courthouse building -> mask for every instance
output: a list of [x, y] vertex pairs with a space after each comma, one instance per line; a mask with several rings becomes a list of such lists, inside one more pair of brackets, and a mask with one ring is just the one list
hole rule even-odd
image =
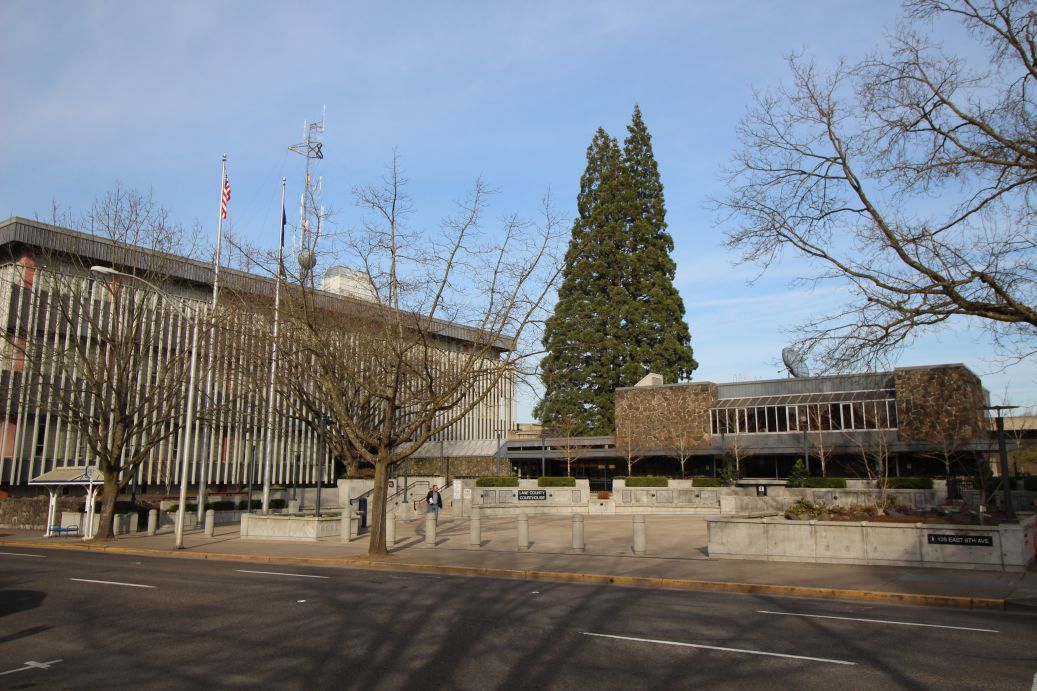
[[898, 368], [887, 372], [724, 383], [700, 382], [665, 384], [659, 375], [648, 375], [637, 385], [615, 391], [615, 436], [584, 438], [559, 437], [548, 430], [509, 443], [509, 456], [522, 474], [565, 474], [567, 464], [575, 475], [589, 477], [599, 488], [607, 488], [607, 479], [629, 472], [680, 477], [682, 459], [686, 475], [717, 475], [726, 463], [737, 463], [739, 476], [755, 478], [786, 478], [797, 459], [804, 459], [811, 473], [865, 478], [883, 471], [895, 476], [975, 474], [993, 448], [984, 409], [989, 397], [977, 376], [961, 364]]
[[[56, 277], [75, 282], [98, 314], [118, 314], [112, 306], [111, 277], [90, 272], [93, 265], [123, 268], [142, 266], [157, 254], [143, 248], [114, 243], [109, 239], [19, 217], [0, 222], [0, 316], [6, 332], [0, 347], [0, 492], [19, 491], [30, 479], [56, 468], [94, 464], [94, 458], [82, 433], [57, 410], [46, 391], [56, 376], [37, 354], [73, 347], [77, 333], [82, 343], [98, 345], [87, 318], [72, 329], [60, 303], [48, 292]], [[251, 372], [243, 372], [244, 354], [270, 347], [269, 320], [275, 285], [274, 279], [221, 267], [219, 277], [221, 296], [216, 318], [222, 328], [209, 357], [200, 358], [199, 370], [212, 389], [204, 392], [214, 412], [196, 423], [187, 474], [193, 484], [207, 467], [209, 485], [243, 485], [261, 477], [259, 469], [267, 449], [268, 387], [255, 385], [268, 377], [270, 359], [253, 358]], [[195, 329], [207, 329], [195, 318], [212, 300], [214, 274], [213, 265], [179, 256], [162, 256], [161, 288], [171, 305], [162, 306], [153, 344], [137, 361], [137, 396], [144, 397], [174, 357], [183, 362]], [[455, 463], [454, 469], [487, 470], [498, 457], [500, 434], [513, 426], [514, 381], [507, 377], [462, 419], [428, 443], [430, 464]], [[332, 482], [343, 470], [342, 459], [318, 459], [318, 433], [301, 419], [301, 403], [281, 395], [274, 397], [272, 464], [273, 484]], [[172, 434], [148, 454], [136, 479], [140, 487], [164, 492], [179, 482], [182, 434]], [[328, 287], [316, 296], [334, 309], [368, 298], [344, 269], [330, 271]], [[434, 332], [438, 349], [448, 357], [467, 358], [477, 334], [466, 326], [442, 322]], [[493, 362], [509, 345], [502, 340], [484, 356]], [[132, 290], [133, 280], [124, 280], [122, 290]], [[207, 343], [206, 331], [194, 342]], [[86, 374], [64, 372], [73, 378]], [[256, 319], [265, 308], [267, 317]]]

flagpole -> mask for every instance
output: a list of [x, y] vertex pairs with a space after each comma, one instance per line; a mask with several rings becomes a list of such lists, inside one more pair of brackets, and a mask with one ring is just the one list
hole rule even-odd
[[[214, 259], [212, 300], [208, 315], [209, 327], [209, 340], [207, 357], [205, 399], [210, 405], [210, 411], [214, 411], [212, 389], [213, 385], [216, 331], [216, 321], [215, 317], [218, 304], [222, 240], [222, 225], [227, 213], [227, 207], [230, 197], [229, 182], [227, 176], [227, 157], [225, 153], [222, 157], [220, 193], [220, 211], [218, 215], [217, 241]], [[201, 461], [201, 472], [198, 480], [197, 525], [202, 525], [204, 520], [207, 489], [216, 426], [209, 420], [209, 440], [205, 447], [205, 452]]]
[[274, 448], [275, 392], [276, 373], [278, 361], [279, 312], [281, 280], [283, 273], [283, 254], [286, 219], [285, 202], [286, 178], [282, 177], [282, 188], [280, 226], [280, 239], [278, 251], [277, 272], [275, 280], [275, 296], [273, 320], [271, 362], [268, 395], [267, 423], [264, 456], [262, 507], [262, 514], [269, 514], [271, 480]]

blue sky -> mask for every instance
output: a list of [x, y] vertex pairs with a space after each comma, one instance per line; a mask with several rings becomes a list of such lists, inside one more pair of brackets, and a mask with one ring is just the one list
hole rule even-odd
[[[791, 51], [806, 51], [824, 66], [842, 57], [852, 61], [879, 46], [900, 15], [899, 2], [888, 0], [753, 2], [406, 2], [136, 2], [5, 0], [0, 5], [0, 93], [4, 94], [0, 147], [0, 215], [49, 218], [52, 202], [79, 212], [117, 183], [151, 192], [185, 225], [197, 223], [215, 240], [220, 156], [228, 153], [234, 228], [264, 246], [276, 246], [280, 179], [287, 176], [290, 198], [300, 192], [304, 160], [286, 149], [303, 138], [303, 122], [326, 112], [324, 198], [342, 225], [357, 222], [350, 189], [377, 180], [396, 150], [409, 179], [416, 225], [435, 233], [441, 218], [479, 175], [497, 190], [489, 215], [533, 214], [548, 189], [565, 217], [572, 217], [587, 145], [599, 125], [621, 139], [636, 102], [651, 132], [665, 190], [677, 272], [699, 368], [694, 378], [719, 382], [784, 376], [779, 357], [790, 327], [840, 300], [839, 290], [789, 288], [788, 281], [803, 271], [794, 261], [784, 263], [751, 286], [755, 267], [733, 265], [706, 199], [724, 193], [719, 171], [735, 151], [735, 127], [756, 88], [765, 89], [788, 76], [783, 58]], [[1003, 370], [983, 332], [964, 322], [938, 335], [926, 336], [899, 357], [899, 365], [963, 362], [981, 375], [994, 403], [1037, 405], [1037, 366], [1031, 360]], [[528, 399], [520, 417], [530, 419]]]

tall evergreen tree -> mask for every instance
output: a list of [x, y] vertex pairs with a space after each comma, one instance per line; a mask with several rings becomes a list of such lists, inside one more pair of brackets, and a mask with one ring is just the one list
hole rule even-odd
[[557, 304], [545, 327], [544, 343], [547, 353], [542, 364], [545, 397], [534, 412], [546, 426], [563, 429], [569, 434], [607, 434], [614, 429], [614, 389], [634, 384], [648, 372], [662, 373], [669, 381], [687, 380], [697, 365], [693, 357], [681, 298], [672, 284], [676, 267], [669, 254], [674, 244], [666, 229], [663, 190], [651, 146], [651, 138], [636, 107], [622, 152], [616, 140], [599, 128], [587, 152], [587, 164], [577, 201], [579, 216], [574, 223]]

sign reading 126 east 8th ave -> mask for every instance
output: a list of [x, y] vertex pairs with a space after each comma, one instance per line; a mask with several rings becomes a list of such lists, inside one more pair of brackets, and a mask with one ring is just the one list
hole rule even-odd
[[993, 547], [993, 542], [992, 536], [986, 535], [965, 535], [943, 534], [928, 534], [928, 544]]
[[542, 501], [546, 501], [547, 497], [547, 491], [543, 489], [520, 489], [518, 492], [518, 500], [521, 501], [529, 500]]

